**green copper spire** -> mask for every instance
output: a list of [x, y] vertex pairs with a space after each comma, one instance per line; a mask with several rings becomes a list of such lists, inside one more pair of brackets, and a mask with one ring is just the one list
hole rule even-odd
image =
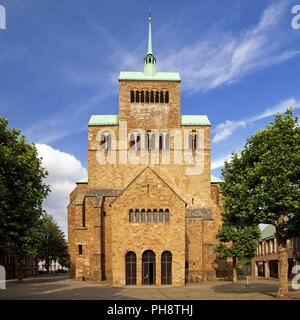
[[148, 55], [151, 54], [152, 56], [152, 40], [151, 25], [151, 17], [149, 17], [149, 29], [148, 44]]
[[[153, 55], [152, 50], [152, 42], [151, 23], [151, 16], [149, 16], [149, 26], [148, 45], [148, 51], [147, 55], [144, 59], [144, 74], [150, 76], [155, 75], [156, 73], [156, 59]], [[151, 13], [148, 14], [151, 15]]]

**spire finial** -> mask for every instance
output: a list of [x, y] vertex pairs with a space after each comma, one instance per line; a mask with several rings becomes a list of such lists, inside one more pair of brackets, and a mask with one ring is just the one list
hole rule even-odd
[[152, 40], [151, 25], [151, 8], [149, 8], [149, 30], [148, 45], [148, 54], [152, 54]]

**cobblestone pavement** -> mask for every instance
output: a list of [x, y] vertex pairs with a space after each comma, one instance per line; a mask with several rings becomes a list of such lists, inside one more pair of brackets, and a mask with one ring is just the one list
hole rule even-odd
[[[99, 300], [137, 300], [141, 299], [146, 300], [244, 300], [275, 300], [278, 284], [278, 280], [251, 279], [247, 288], [246, 281], [240, 281], [236, 285], [228, 281], [207, 282], [187, 285], [184, 287], [170, 287], [166, 286], [156, 287], [150, 286], [122, 287], [113, 287], [107, 282], [99, 283], [91, 281], [82, 282], [71, 279], [66, 275], [51, 275], [47, 276], [41, 276], [34, 278], [26, 279], [20, 283], [14, 280], [7, 281], [6, 290], [0, 290], [0, 300], [9, 300], [13, 299], [22, 300], [74, 300], [78, 299]], [[290, 288], [290, 299], [300, 300], [300, 290], [294, 290]]]

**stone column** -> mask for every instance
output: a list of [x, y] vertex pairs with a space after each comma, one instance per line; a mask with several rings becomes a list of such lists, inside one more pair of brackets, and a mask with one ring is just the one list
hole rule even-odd
[[258, 262], [256, 261], [255, 260], [252, 264], [252, 269], [253, 275], [254, 277], [258, 277]]
[[138, 285], [142, 285], [142, 253], [140, 252], [136, 252], [137, 257], [136, 262], [136, 284]]
[[270, 278], [270, 274], [269, 261], [265, 261], [264, 264], [264, 277], [266, 278]]

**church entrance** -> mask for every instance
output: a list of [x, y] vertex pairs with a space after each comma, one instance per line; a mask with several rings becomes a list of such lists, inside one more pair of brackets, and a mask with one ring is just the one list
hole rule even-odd
[[148, 250], [144, 252], [142, 256], [142, 284], [145, 285], [154, 285], [156, 281], [155, 275], [156, 273], [156, 267], [155, 254], [153, 251], [149, 250]]
[[128, 252], [125, 259], [126, 261], [126, 285], [136, 285], [136, 254], [133, 252]]

